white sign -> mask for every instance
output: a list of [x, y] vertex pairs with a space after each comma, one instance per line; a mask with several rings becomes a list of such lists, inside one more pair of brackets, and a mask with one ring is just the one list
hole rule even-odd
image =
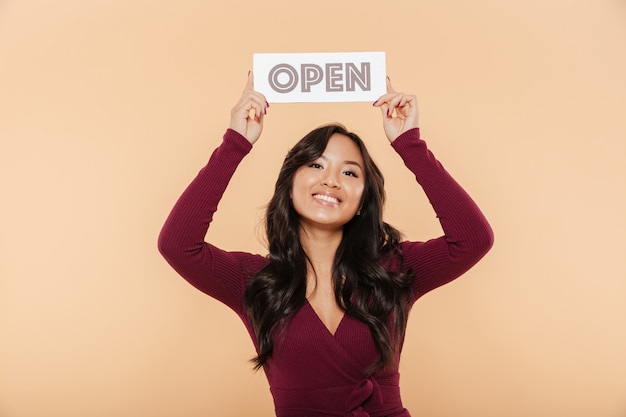
[[264, 94], [270, 103], [304, 102], [349, 102], [374, 101], [386, 92], [386, 69], [384, 52], [352, 52], [350, 53], [261, 53], [253, 54], [254, 85], [256, 90]]

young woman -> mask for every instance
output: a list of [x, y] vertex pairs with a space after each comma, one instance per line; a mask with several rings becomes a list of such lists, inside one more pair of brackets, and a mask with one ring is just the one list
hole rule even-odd
[[409, 309], [423, 294], [460, 276], [482, 258], [494, 242], [491, 227], [473, 201], [435, 158], [420, 138], [416, 97], [394, 91], [388, 81], [388, 92], [372, 104], [381, 110], [385, 135], [426, 194], [442, 226], [445, 235], [423, 242], [402, 241], [398, 232], [382, 220], [384, 198], [383, 178], [360, 138], [340, 125], [323, 126], [310, 132], [287, 153], [265, 216], [269, 256], [225, 251], [203, 241], [218, 204], [235, 169], [260, 136], [268, 105], [263, 95], [254, 90], [250, 73], [246, 88], [231, 113], [230, 128], [208, 162], [178, 200], [159, 235], [159, 249], [171, 266], [195, 287], [229, 306], [239, 315], [250, 334], [258, 354], [254, 361], [255, 367], [265, 369], [278, 417], [381, 416], [407, 417], [410, 413], [403, 407], [400, 396], [398, 367]]

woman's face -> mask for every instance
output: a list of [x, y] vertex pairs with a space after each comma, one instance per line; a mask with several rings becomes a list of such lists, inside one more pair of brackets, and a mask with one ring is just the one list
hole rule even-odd
[[345, 224], [352, 219], [360, 207], [365, 186], [365, 175], [363, 158], [357, 145], [349, 137], [337, 133], [331, 136], [323, 153], [318, 159], [299, 168], [293, 176], [291, 197], [295, 209], [301, 218], [301, 225], [307, 228], [340, 229]]

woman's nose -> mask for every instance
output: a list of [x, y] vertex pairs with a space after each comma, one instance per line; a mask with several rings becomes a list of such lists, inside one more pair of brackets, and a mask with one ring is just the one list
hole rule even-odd
[[334, 174], [329, 172], [330, 171], [326, 171], [325, 174], [322, 179], [322, 185], [324, 185], [333, 188], [340, 188], [340, 182], [339, 182]]

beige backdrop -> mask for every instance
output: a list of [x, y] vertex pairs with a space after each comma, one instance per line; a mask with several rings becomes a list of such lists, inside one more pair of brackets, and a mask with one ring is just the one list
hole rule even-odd
[[[413, 310], [401, 369], [404, 403], [416, 417], [626, 417], [626, 268], [623, 261], [626, 226], [626, 2], [618, 0], [339, 1], [223, 1], [216, 7], [209, 1], [101, 0], [4, 0], [0, 5], [0, 417], [68, 417], [273, 416], [273, 406], [264, 375], [250, 372], [251, 343], [241, 323], [226, 307], [196, 291], [169, 268], [156, 251], [157, 233], [176, 198], [219, 143], [256, 52], [386, 51], [388, 72], [396, 88], [419, 95], [423, 133], [438, 157], [475, 198], [496, 229], [496, 245], [490, 254], [463, 278], [424, 297]], [[366, 103], [273, 105], [262, 138], [236, 174], [216, 216], [210, 239], [228, 249], [263, 251], [258, 226], [261, 209], [269, 197], [284, 152], [301, 135], [321, 123], [338, 120], [364, 136], [387, 177], [389, 196], [387, 219], [413, 239], [425, 239], [441, 233], [431, 209], [383, 137], [378, 112]]]

